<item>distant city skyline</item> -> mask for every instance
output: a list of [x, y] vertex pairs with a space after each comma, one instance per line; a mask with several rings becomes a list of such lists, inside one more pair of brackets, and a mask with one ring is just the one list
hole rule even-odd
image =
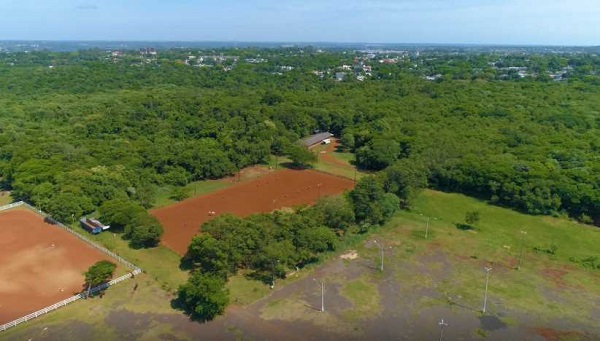
[[297, 0], [289, 1], [259, 0], [250, 2], [235, 0], [208, 1], [178, 0], [83, 1], [79, 0], [47, 0], [43, 2], [28, 0], [0, 0], [0, 40], [77, 40], [170, 41], [311, 42], [338, 42], [448, 44], [539, 45], [600, 45], [600, 0], [379, 0], [371, 1], [349, 0]]

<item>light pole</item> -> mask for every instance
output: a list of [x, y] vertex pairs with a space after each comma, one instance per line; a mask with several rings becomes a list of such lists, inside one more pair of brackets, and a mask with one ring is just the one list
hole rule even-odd
[[324, 304], [324, 281], [317, 281], [314, 277], [313, 279], [314, 281], [320, 284], [321, 288], [321, 310], [319, 311], [323, 312], [325, 311]]
[[429, 225], [430, 217], [427, 217], [426, 229], [425, 234], [425, 239], [428, 239], [428, 233]]
[[274, 260], [276, 261], [271, 261], [272, 265], [272, 280], [271, 289], [273, 289], [275, 284], [275, 262], [279, 263], [279, 260]]
[[378, 240], [374, 240], [374, 244], [377, 245], [380, 250], [380, 269], [382, 273], [384, 270], [384, 250], [383, 245], [380, 244], [376, 241]]
[[486, 272], [486, 280], [484, 298], [483, 308], [482, 310], [484, 314], [486, 313], [487, 299], [487, 295], [489, 278], [490, 270], [491, 272], [492, 268], [484, 267], [484, 268]]
[[519, 270], [521, 266], [523, 254], [524, 240], [527, 233], [526, 231], [521, 230], [521, 239], [520, 252], [519, 259], [517, 267], [517, 270]]
[[442, 318], [440, 322], [437, 324], [439, 324], [441, 329], [440, 332], [440, 339], [438, 340], [442, 341], [443, 339], [443, 332], [445, 327], [449, 325], [447, 322], [445, 322], [443, 318]]

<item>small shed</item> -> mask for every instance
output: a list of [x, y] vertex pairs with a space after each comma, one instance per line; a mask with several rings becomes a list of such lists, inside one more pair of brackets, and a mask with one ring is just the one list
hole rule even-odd
[[110, 228], [110, 226], [106, 225], [104, 225], [96, 219], [82, 218], [79, 220], [81, 226], [89, 232], [93, 234], [98, 234], [105, 230]]
[[[306, 148], [310, 148], [320, 144], [323, 143], [323, 144], [327, 144], [331, 143], [331, 142], [330, 138], [334, 136], [332, 133], [328, 132], [321, 132], [323, 133], [318, 133], [310, 136], [301, 140], [301, 142]], [[329, 141], [327, 142], [324, 141]]]

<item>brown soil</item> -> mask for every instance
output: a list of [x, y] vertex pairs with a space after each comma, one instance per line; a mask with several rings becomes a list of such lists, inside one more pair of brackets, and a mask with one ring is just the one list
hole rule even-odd
[[565, 280], [562, 277], [569, 273], [569, 272], [563, 269], [554, 269], [546, 268], [541, 271], [541, 273], [544, 277], [545, 278], [551, 281], [556, 287], [561, 288], [566, 288], [569, 286]]
[[0, 262], [1, 266], [0, 277], [0, 323], [5, 323], [65, 299], [81, 291], [84, 280], [82, 273], [97, 261], [109, 258], [81, 241], [74, 236], [58, 227], [45, 223], [42, 218], [34, 213], [24, 209], [15, 209], [0, 213]]
[[546, 341], [559, 341], [569, 339], [569, 340], [573, 339], [581, 339], [582, 333], [575, 331], [562, 331], [546, 328], [536, 328], [535, 331], [538, 335], [542, 336]]
[[[266, 213], [277, 209], [305, 204], [312, 204], [321, 196], [338, 194], [353, 187], [354, 183], [350, 180], [318, 172], [306, 170], [292, 170], [286, 169], [244, 182], [213, 193], [183, 201], [174, 205], [150, 211], [164, 225], [165, 231], [161, 242], [181, 255], [185, 253], [191, 240], [199, 231], [201, 224], [223, 213], [228, 213], [243, 217], [256, 213]], [[210, 215], [209, 211], [215, 211], [216, 215]]]

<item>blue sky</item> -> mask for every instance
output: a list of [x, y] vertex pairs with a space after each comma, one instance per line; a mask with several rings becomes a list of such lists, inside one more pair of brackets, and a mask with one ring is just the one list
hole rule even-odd
[[372, 42], [407, 43], [542, 44], [575, 45], [600, 45], [600, 0], [361, 0], [259, 0], [255, 1], [227, 0], [213, 1], [191, 0], [42, 0], [0, 0], [0, 39], [65, 40], [157, 40], [212, 41]]

